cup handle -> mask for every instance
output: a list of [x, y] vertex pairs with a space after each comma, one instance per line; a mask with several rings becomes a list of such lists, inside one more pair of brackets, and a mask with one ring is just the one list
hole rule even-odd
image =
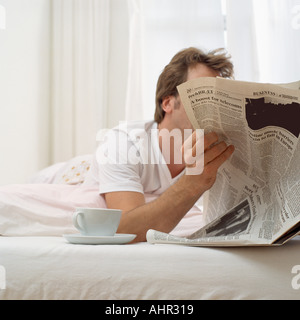
[[77, 211], [75, 212], [74, 213], [72, 218], [73, 222], [73, 223], [76, 228], [77, 229], [82, 232], [84, 231], [83, 229], [78, 222], [78, 220], [77, 220], [79, 215], [83, 214], [82, 213], [78, 211]]

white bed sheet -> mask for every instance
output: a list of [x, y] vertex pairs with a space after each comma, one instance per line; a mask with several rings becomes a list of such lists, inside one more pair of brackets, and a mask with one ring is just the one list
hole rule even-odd
[[[105, 208], [106, 204], [103, 196], [99, 196], [98, 187], [93, 187], [77, 185], [49, 184], [26, 184], [22, 185], [10, 185], [0, 187], [0, 235], [7, 236], [61, 236], [67, 233], [78, 233], [72, 222], [72, 216], [76, 207], [86, 207]], [[190, 235], [202, 226], [202, 211], [195, 205], [179, 224], [174, 231], [178, 235]], [[157, 195], [145, 194], [146, 203], [156, 199]]]
[[127, 299], [131, 300], [146, 299], [178, 299], [182, 300], [215, 299], [285, 299], [299, 300], [300, 296], [300, 290], [293, 289], [292, 280], [296, 275], [291, 272], [293, 267], [300, 264], [300, 239], [296, 238], [282, 247], [262, 248], [212, 248], [188, 247], [173, 245], [153, 245], [146, 243], [123, 245], [71, 245], [63, 237], [0, 237], [0, 264], [6, 269], [6, 289], [0, 291], [0, 299]]

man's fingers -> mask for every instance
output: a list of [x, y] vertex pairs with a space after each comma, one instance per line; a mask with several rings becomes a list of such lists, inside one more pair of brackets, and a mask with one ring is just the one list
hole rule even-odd
[[[197, 130], [193, 132], [193, 133], [184, 143], [182, 147], [182, 153], [184, 154], [188, 154], [195, 158], [196, 155], [198, 150], [204, 150], [204, 151], [208, 149], [214, 144], [219, 141], [218, 140], [218, 135], [214, 132], [209, 133], [203, 136], [203, 131], [201, 130]], [[199, 147], [201, 144], [201, 148]]]
[[212, 168], [210, 169], [216, 170], [227, 160], [228, 160], [233, 153], [235, 149], [234, 146], [231, 145], [227, 147], [226, 143], [222, 142], [221, 143], [215, 146], [211, 149], [206, 152], [205, 155], [204, 159], [205, 163], [205, 166], [210, 167]]
[[212, 145], [218, 142], [218, 136], [215, 132], [211, 132], [207, 134], [204, 137], [204, 150], [205, 150], [209, 149]]
[[221, 142], [217, 144], [216, 144], [212, 147], [211, 148], [206, 150], [204, 156], [204, 165], [205, 165], [212, 161], [224, 152], [227, 148], [227, 144], [225, 142]]
[[220, 166], [231, 156], [234, 151], [234, 146], [229, 146], [223, 141], [218, 143], [218, 135], [214, 132], [208, 133], [203, 137], [198, 132], [198, 136], [195, 131], [191, 136], [187, 139], [182, 147], [184, 159], [186, 166], [188, 174], [193, 175], [200, 175], [203, 171], [204, 167], [209, 166], [205, 171], [217, 171]]

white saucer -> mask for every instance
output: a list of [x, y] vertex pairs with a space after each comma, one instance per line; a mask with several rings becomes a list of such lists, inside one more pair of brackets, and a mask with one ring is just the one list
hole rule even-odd
[[113, 236], [87, 236], [79, 234], [64, 234], [63, 237], [73, 244], [88, 244], [92, 245], [109, 244], [124, 244], [129, 242], [133, 240], [136, 236], [135, 234], [116, 234]]

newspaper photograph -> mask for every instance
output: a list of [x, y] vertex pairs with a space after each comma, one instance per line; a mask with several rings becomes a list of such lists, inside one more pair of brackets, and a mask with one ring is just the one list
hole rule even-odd
[[220, 139], [235, 146], [235, 151], [232, 157], [219, 170], [215, 184], [204, 196], [204, 207], [203, 211], [205, 226], [187, 238], [180, 238], [152, 230], [148, 231], [147, 240], [152, 243], [178, 243], [188, 245], [209, 245], [232, 246], [255, 245], [276, 245], [284, 243], [296, 235], [300, 230], [300, 112], [300, 82], [288, 84], [264, 84], [238, 81], [221, 78], [198, 78], [178, 86], [178, 91], [190, 121], [195, 129], [204, 129], [205, 133], [213, 131], [217, 133]]

